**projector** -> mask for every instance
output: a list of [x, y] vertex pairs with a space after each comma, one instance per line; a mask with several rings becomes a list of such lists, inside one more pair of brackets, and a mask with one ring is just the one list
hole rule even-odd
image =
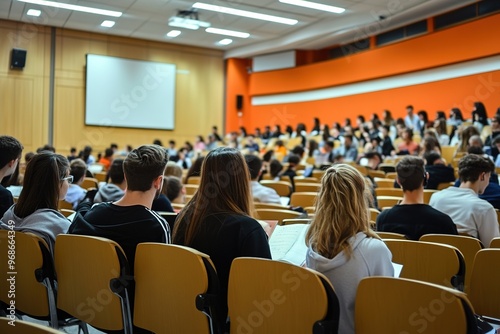
[[184, 17], [174, 16], [169, 19], [168, 24], [169, 26], [176, 27], [184, 28], [192, 30], [197, 30], [201, 27], [206, 28], [210, 27], [212, 25], [208, 22], [206, 22], [194, 19]]

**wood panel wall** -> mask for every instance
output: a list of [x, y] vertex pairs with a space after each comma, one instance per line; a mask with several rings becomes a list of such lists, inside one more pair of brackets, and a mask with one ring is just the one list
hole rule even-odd
[[[91, 145], [96, 152], [104, 150], [111, 142], [116, 143], [122, 148], [126, 145], [138, 146], [160, 138], [165, 146], [170, 139], [176, 140], [178, 147], [187, 140], [193, 142], [196, 135], [208, 135], [212, 125], [223, 126], [224, 109], [224, 63], [222, 51], [198, 48], [62, 29], [56, 29], [55, 45], [54, 130], [53, 144], [62, 155], [68, 153], [71, 146], [80, 149], [86, 145]], [[86, 57], [88, 53], [133, 59], [170, 63], [177, 65], [175, 127], [174, 131], [88, 126], [84, 125], [85, 107], [85, 71]], [[22, 36], [24, 23], [0, 21], [0, 78], [0, 108], [3, 120], [0, 124], [0, 133], [7, 133], [20, 139], [25, 147], [25, 152], [34, 150], [49, 141], [48, 134], [49, 117], [48, 110], [50, 61], [50, 27], [37, 27], [39, 31], [26, 39], [18, 38], [19, 42], [13, 44], [7, 35]], [[10, 50], [14, 47], [20, 47], [28, 50], [27, 65], [23, 71], [13, 71], [8, 69]]]
[[[5, 21], [0, 21], [0, 134], [6, 134], [18, 138], [23, 144], [27, 152], [47, 142], [48, 134], [48, 99], [50, 55], [50, 28], [30, 24]], [[10, 70], [10, 55], [13, 48], [29, 49], [26, 67], [22, 70]]]

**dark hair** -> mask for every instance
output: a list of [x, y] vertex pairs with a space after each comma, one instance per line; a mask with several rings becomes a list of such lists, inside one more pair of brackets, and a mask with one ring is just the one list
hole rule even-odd
[[200, 176], [201, 171], [203, 162], [205, 158], [206, 157], [198, 157], [192, 164], [187, 173], [185, 179], [186, 184], [188, 180], [188, 179], [193, 176]]
[[468, 146], [467, 153], [470, 154], [483, 155], [484, 153], [483, 149], [481, 147], [475, 146], [470, 146], [469, 148]]
[[62, 179], [66, 177], [69, 171], [69, 163], [66, 157], [49, 151], [44, 151], [35, 155], [26, 167], [23, 184], [23, 188], [14, 209], [14, 214], [20, 218], [24, 218], [33, 213], [39, 209], [50, 209], [57, 210], [60, 198], [59, 197]]
[[183, 186], [181, 181], [179, 178], [172, 176], [166, 176], [164, 179], [164, 184], [162, 190], [162, 191], [167, 197], [171, 202], [175, 200], [178, 197], [182, 190]]
[[22, 153], [23, 147], [21, 143], [16, 139], [10, 136], [0, 136], [0, 169], [6, 166], [10, 161], [15, 160], [20, 158]]
[[275, 177], [279, 176], [279, 174], [283, 169], [283, 165], [278, 160], [274, 159], [270, 162], [269, 168], [269, 172], [271, 176], [271, 177], [275, 178]]
[[123, 165], [124, 159], [123, 159], [117, 158], [119, 159], [114, 159], [110, 166], [108, 173], [108, 179], [111, 179], [111, 182], [115, 184], [121, 184], [124, 180], [124, 176]]
[[408, 105], [407, 104], [406, 109], [411, 109], [413, 111], [414, 108], [413, 105]]
[[162, 141], [159, 139], [155, 139], [153, 142], [154, 145], [163, 146]]
[[425, 160], [427, 165], [434, 165], [435, 161], [441, 159], [441, 155], [435, 151], [431, 151], [424, 153], [423, 157]]
[[488, 125], [488, 119], [485, 107], [483, 103], [481, 102], [475, 102], [474, 105], [475, 109], [473, 112], [473, 121], [475, 121], [474, 119], [474, 115], [477, 115], [478, 117], [478, 121], [483, 125]]
[[444, 111], [437, 111], [436, 114], [437, 115], [436, 119], [440, 119], [442, 118], [446, 120], [446, 115]]
[[274, 153], [274, 151], [272, 150], [267, 151], [263, 156], [263, 159], [261, 159], [265, 162], [269, 162], [271, 159]]
[[48, 144], [45, 144], [45, 145], [37, 149], [37, 153], [39, 153], [43, 151], [50, 151], [54, 153], [56, 152], [55, 147], [52, 146]]
[[[250, 187], [250, 176], [244, 159], [240, 152], [236, 149], [224, 147], [219, 147], [209, 152], [203, 163], [201, 173], [201, 181], [198, 190], [184, 208], [179, 214], [173, 235], [174, 243], [180, 238], [184, 240], [184, 245], [189, 246], [194, 239], [208, 215], [215, 213], [232, 213], [241, 215], [250, 216], [251, 211], [253, 204]], [[179, 226], [187, 224], [184, 235], [179, 237]]]
[[400, 184], [404, 191], [412, 191], [420, 188], [423, 184], [425, 176], [424, 160], [422, 158], [414, 156], [405, 156], [396, 166], [396, 171], [398, 180]]
[[303, 147], [300, 145], [296, 145], [292, 150], [291, 152], [294, 154], [299, 155], [297, 156], [302, 157], [305, 151]]
[[249, 154], [248, 154], [244, 156], [244, 157], [249, 170], [251, 180], [255, 180], [257, 179], [262, 168], [262, 160], [257, 156]]
[[127, 190], [144, 192], [150, 189], [155, 178], [163, 174], [168, 160], [168, 155], [163, 147], [156, 145], [144, 145], [131, 151], [124, 160], [123, 166], [125, 177], [127, 181]]
[[31, 152], [27, 152], [24, 157], [26, 165], [27, 164], [28, 164], [35, 155], [35, 153]]
[[111, 143], [110, 146], [111, 150], [112, 148], [113, 150], [118, 148], [118, 145], [115, 143]]
[[426, 111], [424, 110], [420, 110], [417, 114], [417, 115], [422, 116], [424, 123], [428, 123], [429, 119], [428, 121], [428, 115]]
[[300, 158], [298, 155], [294, 154], [290, 154], [288, 158], [289, 165], [290, 164], [298, 165], [299, 164], [301, 159]]
[[481, 173], [490, 173], [495, 170], [495, 166], [493, 162], [489, 159], [479, 155], [473, 154], [467, 154], [461, 159], [460, 159], [458, 167], [459, 169], [458, 173], [461, 182], [475, 182], [478, 180]]
[[113, 149], [111, 148], [106, 148], [105, 151], [105, 157], [112, 157], [114, 153]]
[[90, 146], [85, 146], [82, 152], [80, 152], [79, 157], [80, 158], [81, 158], [86, 164], [92, 151], [92, 147]]
[[461, 110], [458, 108], [452, 108], [451, 111], [453, 111], [454, 115], [454, 119], [463, 121], [464, 120], [463, 117]]
[[70, 166], [70, 175], [74, 176], [74, 181], [75, 183], [85, 176], [87, 170], [87, 166], [83, 160], [81, 159], [75, 159], [71, 161]]
[[[309, 157], [313, 157], [314, 155], [314, 151], [318, 149], [318, 144], [314, 139], [310, 139], [308, 142], [308, 155]], [[333, 142], [332, 143], [333, 145]]]

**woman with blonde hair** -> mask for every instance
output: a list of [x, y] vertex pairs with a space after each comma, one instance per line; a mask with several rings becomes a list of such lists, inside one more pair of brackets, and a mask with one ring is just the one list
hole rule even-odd
[[227, 312], [226, 300], [230, 267], [234, 258], [241, 257], [252, 257], [271, 258], [267, 237], [261, 225], [251, 217], [253, 206], [250, 183], [250, 176], [248, 168], [242, 155], [238, 150], [233, 148], [219, 147], [209, 152], [205, 159], [201, 168], [201, 180], [198, 190], [178, 215], [173, 234], [173, 243], [194, 248], [209, 255], [214, 264], [220, 282], [222, 307], [224, 316]]
[[306, 262], [307, 267], [319, 271], [329, 278], [338, 296], [340, 304], [340, 315], [339, 332], [344, 334], [355, 333], [354, 322], [354, 304], [358, 284], [361, 279], [368, 276], [393, 276], [393, 268], [391, 263], [392, 255], [386, 246], [369, 227], [369, 214], [364, 177], [352, 166], [344, 164], [340, 164], [331, 166], [325, 173], [321, 182], [321, 188], [316, 201], [316, 213], [306, 236], [306, 241], [308, 248]]

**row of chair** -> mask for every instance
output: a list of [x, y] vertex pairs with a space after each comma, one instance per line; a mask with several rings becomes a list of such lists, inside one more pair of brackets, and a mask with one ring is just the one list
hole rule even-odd
[[496, 265], [500, 259], [500, 238], [496, 238], [491, 245], [499, 248], [482, 249], [480, 241], [471, 237], [433, 234], [425, 235], [419, 241], [401, 240], [402, 235], [384, 232], [378, 232], [392, 253], [392, 261], [403, 265], [400, 277], [419, 280], [465, 291], [478, 313], [489, 317], [500, 318], [500, 287], [496, 280], [500, 279], [500, 271]]
[[[217, 294], [215, 272], [210, 260], [206, 255], [185, 247], [150, 243], [140, 244], [137, 250], [135, 272], [135, 302], [133, 318], [127, 311], [127, 286], [133, 281], [127, 276], [120, 247], [112, 241], [96, 237], [61, 235], [56, 242], [55, 266], [58, 274], [59, 290], [56, 306], [77, 318], [99, 328], [108, 330], [123, 329], [130, 332], [132, 322], [137, 326], [159, 333], [221, 333], [219, 318], [217, 314]], [[239, 258], [233, 261], [229, 282], [228, 301], [231, 332], [274, 333], [338, 333], [339, 302], [332, 286], [322, 274], [308, 269], [277, 261], [251, 258]], [[475, 333], [474, 307], [479, 314], [491, 315], [489, 309], [483, 309], [470, 293], [471, 305], [464, 293], [441, 286], [403, 278], [371, 277], [361, 280], [356, 297], [355, 320], [357, 333], [371, 333], [416, 332], [420, 322], [407, 320], [417, 317], [419, 309], [428, 305], [431, 312], [439, 312], [439, 316], [425, 323], [428, 332]], [[31, 268], [16, 263], [18, 279], [16, 305], [20, 310], [25, 309], [30, 297], [32, 305], [41, 301], [30, 289], [26, 291], [22, 277], [31, 276], [32, 284], [37, 284], [33, 269], [44, 265], [31, 263]], [[482, 250], [477, 257], [478, 266], [499, 262], [500, 250]], [[499, 295], [483, 283], [483, 293]], [[20, 236], [19, 251], [24, 247], [23, 236]], [[499, 276], [490, 275], [496, 285]], [[493, 305], [498, 311], [498, 297]], [[6, 239], [1, 238], [2, 249]], [[23, 260], [29, 264], [31, 258]]]

